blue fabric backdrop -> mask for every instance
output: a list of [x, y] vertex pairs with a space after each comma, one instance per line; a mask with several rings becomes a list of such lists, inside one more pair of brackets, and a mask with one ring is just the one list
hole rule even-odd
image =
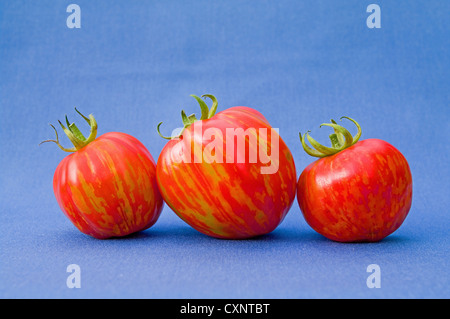
[[[81, 28], [67, 28], [68, 1], [0, 1], [0, 197], [0, 297], [7, 298], [336, 298], [420, 298], [449, 297], [449, 142], [449, 1], [347, 1], [228, 0], [220, 1], [93, 1], [77, 0], [81, 13]], [[328, 128], [319, 129], [319, 124], [344, 115], [354, 118], [363, 126], [363, 138], [381, 138], [396, 146], [409, 161], [414, 179], [413, 205], [409, 215], [399, 230], [381, 242], [373, 244], [341, 244], [329, 241], [316, 233], [306, 224], [296, 201], [284, 222], [273, 233], [253, 240], [227, 241], [210, 238], [191, 229], [166, 206], [159, 220], [151, 229], [127, 238], [102, 241], [91, 238], [79, 232], [60, 211], [53, 194], [52, 181], [54, 170], [65, 154], [52, 144], [38, 146], [40, 141], [54, 136], [49, 124], [68, 115], [71, 120], [78, 119], [73, 107], [96, 115], [100, 134], [110, 131], [126, 132], [142, 140], [156, 160], [165, 143], [156, 132], [156, 124], [163, 120], [167, 129], [181, 126], [180, 109], [199, 114], [198, 103], [188, 95], [214, 94], [219, 99], [219, 110], [238, 105], [252, 106], [262, 112], [277, 129], [293, 153], [298, 173], [314, 160], [303, 152], [298, 137], [298, 131], [311, 130], [317, 139], [326, 142]], [[366, 8], [373, 2], [381, 7], [381, 28], [368, 29]], [[81, 270], [81, 289], [68, 289], [66, 266], [77, 263]], [[369, 264], [378, 264], [381, 270], [381, 288], [369, 289], [366, 284]], [[67, 145], [68, 141], [60, 131], [61, 141]], [[83, 131], [89, 129], [78, 120]]]

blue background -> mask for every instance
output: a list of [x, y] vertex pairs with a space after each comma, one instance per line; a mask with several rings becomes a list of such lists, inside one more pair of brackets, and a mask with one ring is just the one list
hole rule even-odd
[[[419, 298], [449, 298], [449, 142], [449, 1], [297, 1], [274, 0], [172, 1], [75, 1], [81, 8], [81, 29], [69, 29], [66, 24], [68, 1], [0, 1], [0, 197], [0, 298]], [[256, 239], [240, 241], [217, 240], [198, 233], [182, 221], [166, 206], [158, 222], [150, 229], [123, 239], [97, 240], [80, 233], [61, 212], [53, 195], [52, 182], [54, 170], [66, 154], [53, 144], [38, 145], [40, 141], [55, 136], [48, 123], [56, 124], [66, 114], [86, 133], [89, 128], [74, 111], [75, 106], [86, 114], [93, 113], [99, 122], [99, 135], [109, 131], [127, 132], [144, 142], [156, 160], [166, 141], [160, 138], [155, 129], [158, 122], [163, 121], [162, 131], [167, 134], [181, 125], [180, 109], [200, 114], [197, 102], [188, 95], [214, 94], [219, 99], [219, 111], [239, 104], [259, 109], [279, 131], [294, 155], [298, 174], [313, 160], [301, 148], [297, 132], [309, 130], [320, 141], [327, 143], [328, 128], [319, 129], [319, 124], [344, 115], [354, 118], [363, 126], [363, 138], [381, 138], [396, 146], [409, 161], [414, 181], [413, 207], [401, 228], [381, 242], [372, 244], [341, 244], [330, 241], [316, 233], [305, 223], [296, 201], [283, 223], [271, 234]], [[366, 27], [367, 7], [372, 2], [381, 6], [381, 30]], [[81, 267], [81, 289], [68, 289], [66, 267], [73, 262]], [[381, 271], [381, 289], [369, 289], [366, 285], [368, 264], [379, 264]], [[63, 145], [70, 146], [63, 133], [59, 131]]]

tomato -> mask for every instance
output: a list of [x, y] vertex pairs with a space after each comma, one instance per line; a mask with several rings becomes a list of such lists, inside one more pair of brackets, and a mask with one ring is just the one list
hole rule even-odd
[[412, 177], [408, 163], [400, 151], [387, 142], [379, 139], [369, 139], [358, 141], [361, 134], [361, 129], [357, 122], [347, 117], [358, 126], [358, 134], [353, 138], [349, 132], [334, 121], [330, 124], [321, 124], [334, 127], [335, 133], [330, 136], [334, 147], [328, 148], [318, 143], [306, 133], [306, 137], [315, 149], [306, 146], [305, 135], [299, 137], [305, 150], [308, 154], [321, 158], [307, 166], [299, 177], [297, 191], [297, 199], [301, 210], [306, 221], [315, 231], [332, 240], [342, 242], [371, 242], [378, 241], [391, 234], [399, 228], [405, 219], [411, 207], [412, 201]]
[[187, 117], [182, 110], [184, 128], [180, 135], [171, 139], [162, 150], [157, 163], [157, 181], [164, 200], [181, 219], [198, 231], [209, 236], [226, 239], [240, 239], [253, 237], [271, 232], [280, 224], [288, 212], [295, 198], [297, 178], [294, 161], [290, 151], [276, 130], [272, 128], [265, 117], [255, 109], [247, 107], [232, 107], [216, 114], [217, 101], [213, 95], [205, 95], [213, 101], [211, 111], [202, 99], [194, 95], [202, 110], [202, 117], [198, 121], [194, 115]]
[[56, 140], [49, 140], [44, 142], [55, 142], [61, 149], [72, 153], [63, 159], [56, 169], [53, 180], [53, 188], [58, 203], [63, 212], [80, 231], [95, 238], [104, 239], [112, 237], [119, 237], [150, 228], [157, 220], [162, 210], [164, 203], [156, 182], [156, 164], [152, 156], [142, 143], [132, 136], [124, 133], [110, 132], [96, 138], [97, 124], [93, 116], [85, 117], [80, 113], [91, 126], [91, 134], [86, 140], [75, 125], [67, 123], [68, 129], [60, 122], [61, 126], [75, 147], [71, 149], [67, 149], [61, 146], [56, 132]]

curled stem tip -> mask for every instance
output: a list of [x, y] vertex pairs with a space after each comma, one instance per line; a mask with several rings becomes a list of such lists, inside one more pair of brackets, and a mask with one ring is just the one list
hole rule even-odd
[[163, 122], [160, 122], [157, 126], [157, 131], [160, 136], [165, 139], [170, 140], [171, 138], [172, 137], [167, 137], [162, 135], [160, 131], [160, 127]]
[[[353, 145], [358, 141], [361, 136], [361, 128], [359, 124], [354, 120], [348, 117], [344, 116], [339, 119], [345, 118], [353, 122], [357, 127], [358, 131], [356, 135], [352, 136], [348, 130], [342, 126], [337, 124], [332, 118], [330, 123], [324, 123], [319, 126], [328, 126], [334, 128], [334, 133], [329, 136], [331, 141], [331, 147], [327, 147], [319, 143], [309, 135], [309, 131], [303, 135], [300, 132], [300, 140], [302, 144], [303, 148], [308, 155], [315, 157], [320, 157], [320, 158], [332, 155], [337, 153]], [[306, 143], [306, 138], [313, 147], [314, 148], [309, 147]]]

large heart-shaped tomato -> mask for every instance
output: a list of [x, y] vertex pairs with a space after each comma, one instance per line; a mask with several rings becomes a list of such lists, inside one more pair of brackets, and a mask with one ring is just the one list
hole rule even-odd
[[164, 200], [180, 218], [197, 230], [207, 235], [219, 238], [237, 239], [246, 238], [269, 233], [279, 225], [289, 211], [295, 197], [296, 185], [296, 171], [292, 154], [277, 132], [260, 112], [248, 107], [232, 107], [216, 114], [217, 101], [213, 95], [204, 95], [213, 100], [211, 111], [203, 100], [195, 96], [202, 110], [202, 117], [198, 121], [193, 114], [188, 117], [182, 112], [184, 127], [180, 135], [171, 139], [162, 150], [157, 163], [157, 178], [159, 187]]

